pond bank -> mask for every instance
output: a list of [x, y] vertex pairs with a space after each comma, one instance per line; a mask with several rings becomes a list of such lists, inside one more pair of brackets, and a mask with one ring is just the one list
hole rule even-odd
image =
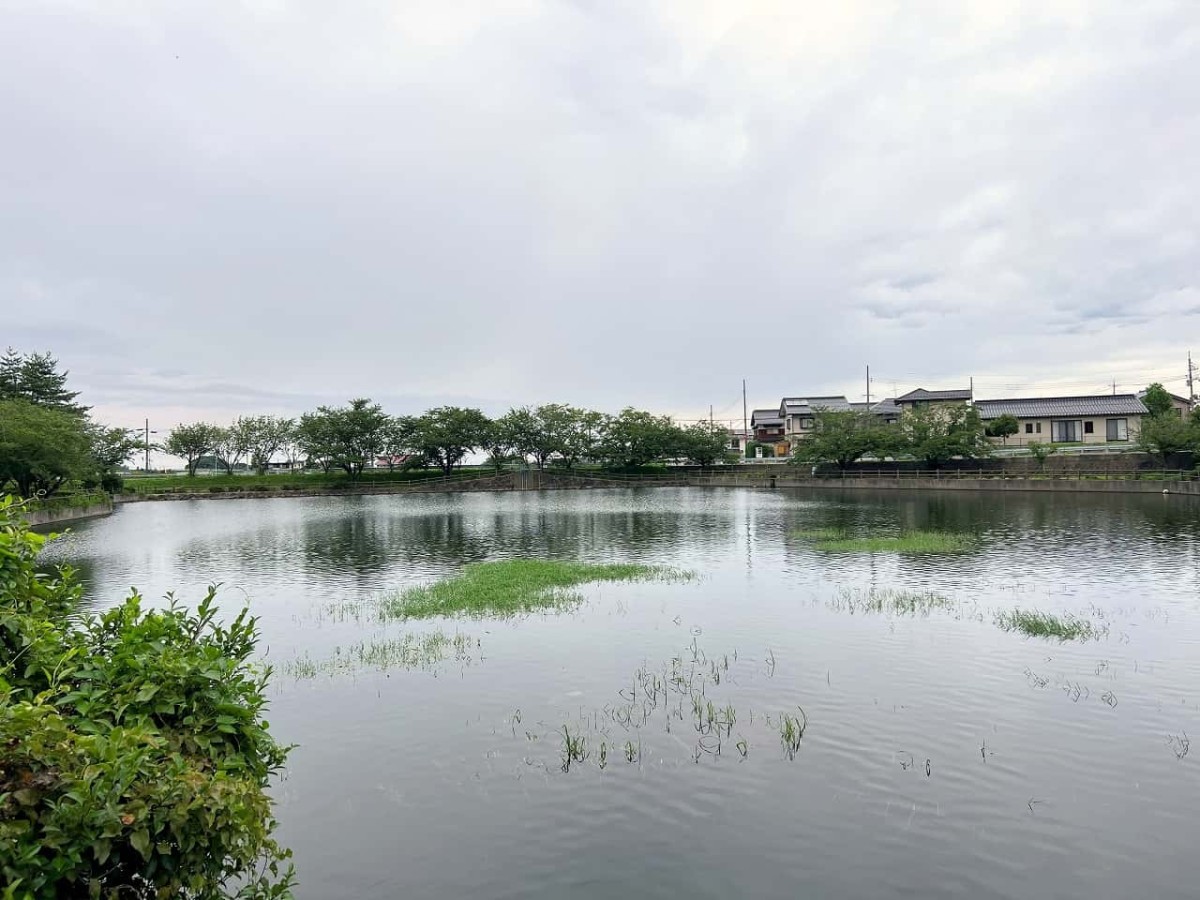
[[203, 499], [256, 499], [454, 492], [497, 492], [543, 490], [569, 490], [624, 487], [708, 487], [795, 488], [956, 491], [1131, 493], [1200, 496], [1200, 481], [1111, 478], [964, 477], [947, 473], [945, 477], [878, 476], [810, 477], [797, 471], [689, 471], [656, 475], [630, 475], [575, 473], [527, 470], [465, 478], [457, 477], [416, 482], [303, 489], [290, 485], [282, 489], [171, 491], [159, 494], [127, 494], [117, 498], [117, 503]]
[[31, 527], [39, 527], [55, 525], [68, 522], [110, 515], [114, 509], [114, 502], [110, 500], [92, 500], [84, 504], [47, 509], [36, 509], [23, 513], [22, 517], [27, 520]]

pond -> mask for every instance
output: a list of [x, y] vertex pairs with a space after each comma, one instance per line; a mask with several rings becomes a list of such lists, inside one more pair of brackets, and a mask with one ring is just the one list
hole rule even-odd
[[[80, 524], [47, 551], [48, 559], [76, 566], [95, 605], [115, 603], [135, 584], [146, 596], [196, 601], [213, 581], [230, 611], [248, 602], [261, 621], [263, 653], [275, 667], [270, 720], [279, 740], [298, 745], [277, 788], [282, 841], [294, 849], [302, 898], [901, 897], [1046, 898], [1195, 897], [1200, 875], [1194, 820], [1200, 790], [1200, 711], [1200, 505], [1182, 497], [652, 489], [168, 502], [126, 505], [110, 518]], [[516, 617], [401, 620], [380, 617], [380, 598], [457, 573], [466, 563], [517, 558], [639, 563], [688, 570], [695, 578], [584, 585], [579, 602]], [[892, 535], [917, 529], [967, 536], [951, 553], [829, 548], [813, 535]], [[1007, 629], [1017, 608], [1088, 625], [1083, 638], [1062, 641]]]

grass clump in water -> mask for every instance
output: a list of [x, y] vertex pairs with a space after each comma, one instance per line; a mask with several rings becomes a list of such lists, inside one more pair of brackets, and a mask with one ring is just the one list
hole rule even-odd
[[452, 658], [461, 665], [468, 666], [474, 662], [480, 647], [479, 639], [460, 633], [450, 636], [438, 630], [424, 634], [408, 633], [396, 638], [373, 639], [361, 641], [347, 647], [338, 647], [331, 658], [316, 661], [307, 655], [284, 662], [283, 671], [298, 679], [314, 678], [323, 675], [345, 674], [365, 669], [384, 671], [396, 669], [435, 671], [440, 664]]
[[830, 605], [835, 609], [853, 613], [895, 614], [912, 616], [927, 615], [934, 611], [955, 609], [957, 604], [949, 598], [931, 591], [916, 591], [873, 587], [866, 589], [841, 589]]
[[383, 599], [381, 610], [385, 616], [400, 618], [422, 618], [460, 614], [500, 616], [514, 615], [541, 609], [564, 609], [581, 603], [582, 595], [570, 589], [586, 583], [629, 581], [679, 581], [693, 579], [694, 573], [667, 567], [625, 563], [597, 564], [554, 560], [514, 559], [467, 565], [460, 574], [431, 584], [408, 588]]
[[827, 529], [820, 529], [812, 531], [795, 533], [801, 537], [808, 537], [816, 541], [815, 548], [822, 551], [835, 552], [889, 552], [915, 554], [958, 553], [975, 549], [978, 545], [978, 538], [971, 534], [937, 531], [914, 530], [894, 535], [853, 535], [847, 532], [839, 532]]
[[1099, 637], [1102, 631], [1089, 621], [1072, 615], [1060, 616], [1050, 613], [1033, 610], [1014, 609], [997, 613], [995, 619], [996, 625], [1006, 631], [1019, 631], [1027, 635], [1036, 637], [1055, 638], [1061, 641], [1072, 640], [1087, 640]]

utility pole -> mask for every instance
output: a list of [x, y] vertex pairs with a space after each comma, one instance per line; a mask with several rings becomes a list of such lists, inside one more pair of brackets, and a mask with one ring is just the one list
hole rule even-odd
[[713, 407], [710, 403], [710, 418], [709, 416], [710, 431], [714, 430], [713, 413]]
[[746, 382], [743, 378], [743, 430], [744, 434], [748, 434], [748, 416], [747, 411], [746, 388]]
[[1189, 398], [1189, 404], [1193, 410], [1196, 405], [1196, 394], [1194, 388], [1194, 368], [1190, 350], [1188, 353], [1188, 370], [1187, 379]]
[[148, 475], [150, 470], [149, 467], [149, 438], [150, 432], [148, 418], [146, 418], [144, 424], [145, 435], [144, 439], [145, 461], [145, 471]]
[[866, 403], [869, 411], [870, 406], [870, 387], [871, 383], [870, 376], [870, 369], [869, 364], [866, 367]]
[[1115, 396], [1117, 392], [1117, 389], [1115, 377], [1114, 377], [1112, 381], [1112, 394]]

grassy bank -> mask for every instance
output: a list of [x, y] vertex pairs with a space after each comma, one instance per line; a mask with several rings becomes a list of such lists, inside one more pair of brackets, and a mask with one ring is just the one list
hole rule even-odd
[[913, 554], [959, 553], [975, 549], [979, 543], [978, 538], [971, 534], [922, 530], [907, 531], [892, 535], [857, 535], [838, 529], [820, 528], [793, 532], [791, 536], [814, 541], [815, 549], [830, 552], [889, 552]]
[[624, 563], [596, 564], [553, 560], [515, 559], [467, 565], [460, 574], [431, 584], [409, 588], [384, 598], [380, 608], [383, 616], [395, 618], [422, 618], [463, 614], [478, 616], [506, 616], [543, 609], [572, 607], [582, 599], [579, 593], [570, 589], [587, 583], [629, 581], [664, 581], [687, 580], [693, 577], [692, 573], [664, 567]]
[[[339, 490], [351, 487], [363, 487], [400, 483], [412, 483], [445, 477], [437, 468], [408, 471], [381, 472], [364, 472], [357, 482], [352, 482], [345, 473], [300, 472], [260, 475], [250, 474], [199, 474], [195, 477], [179, 474], [125, 477], [124, 492], [130, 494], [257, 491]], [[456, 471], [455, 476], [465, 478], [491, 474], [491, 468], [471, 467]]]

